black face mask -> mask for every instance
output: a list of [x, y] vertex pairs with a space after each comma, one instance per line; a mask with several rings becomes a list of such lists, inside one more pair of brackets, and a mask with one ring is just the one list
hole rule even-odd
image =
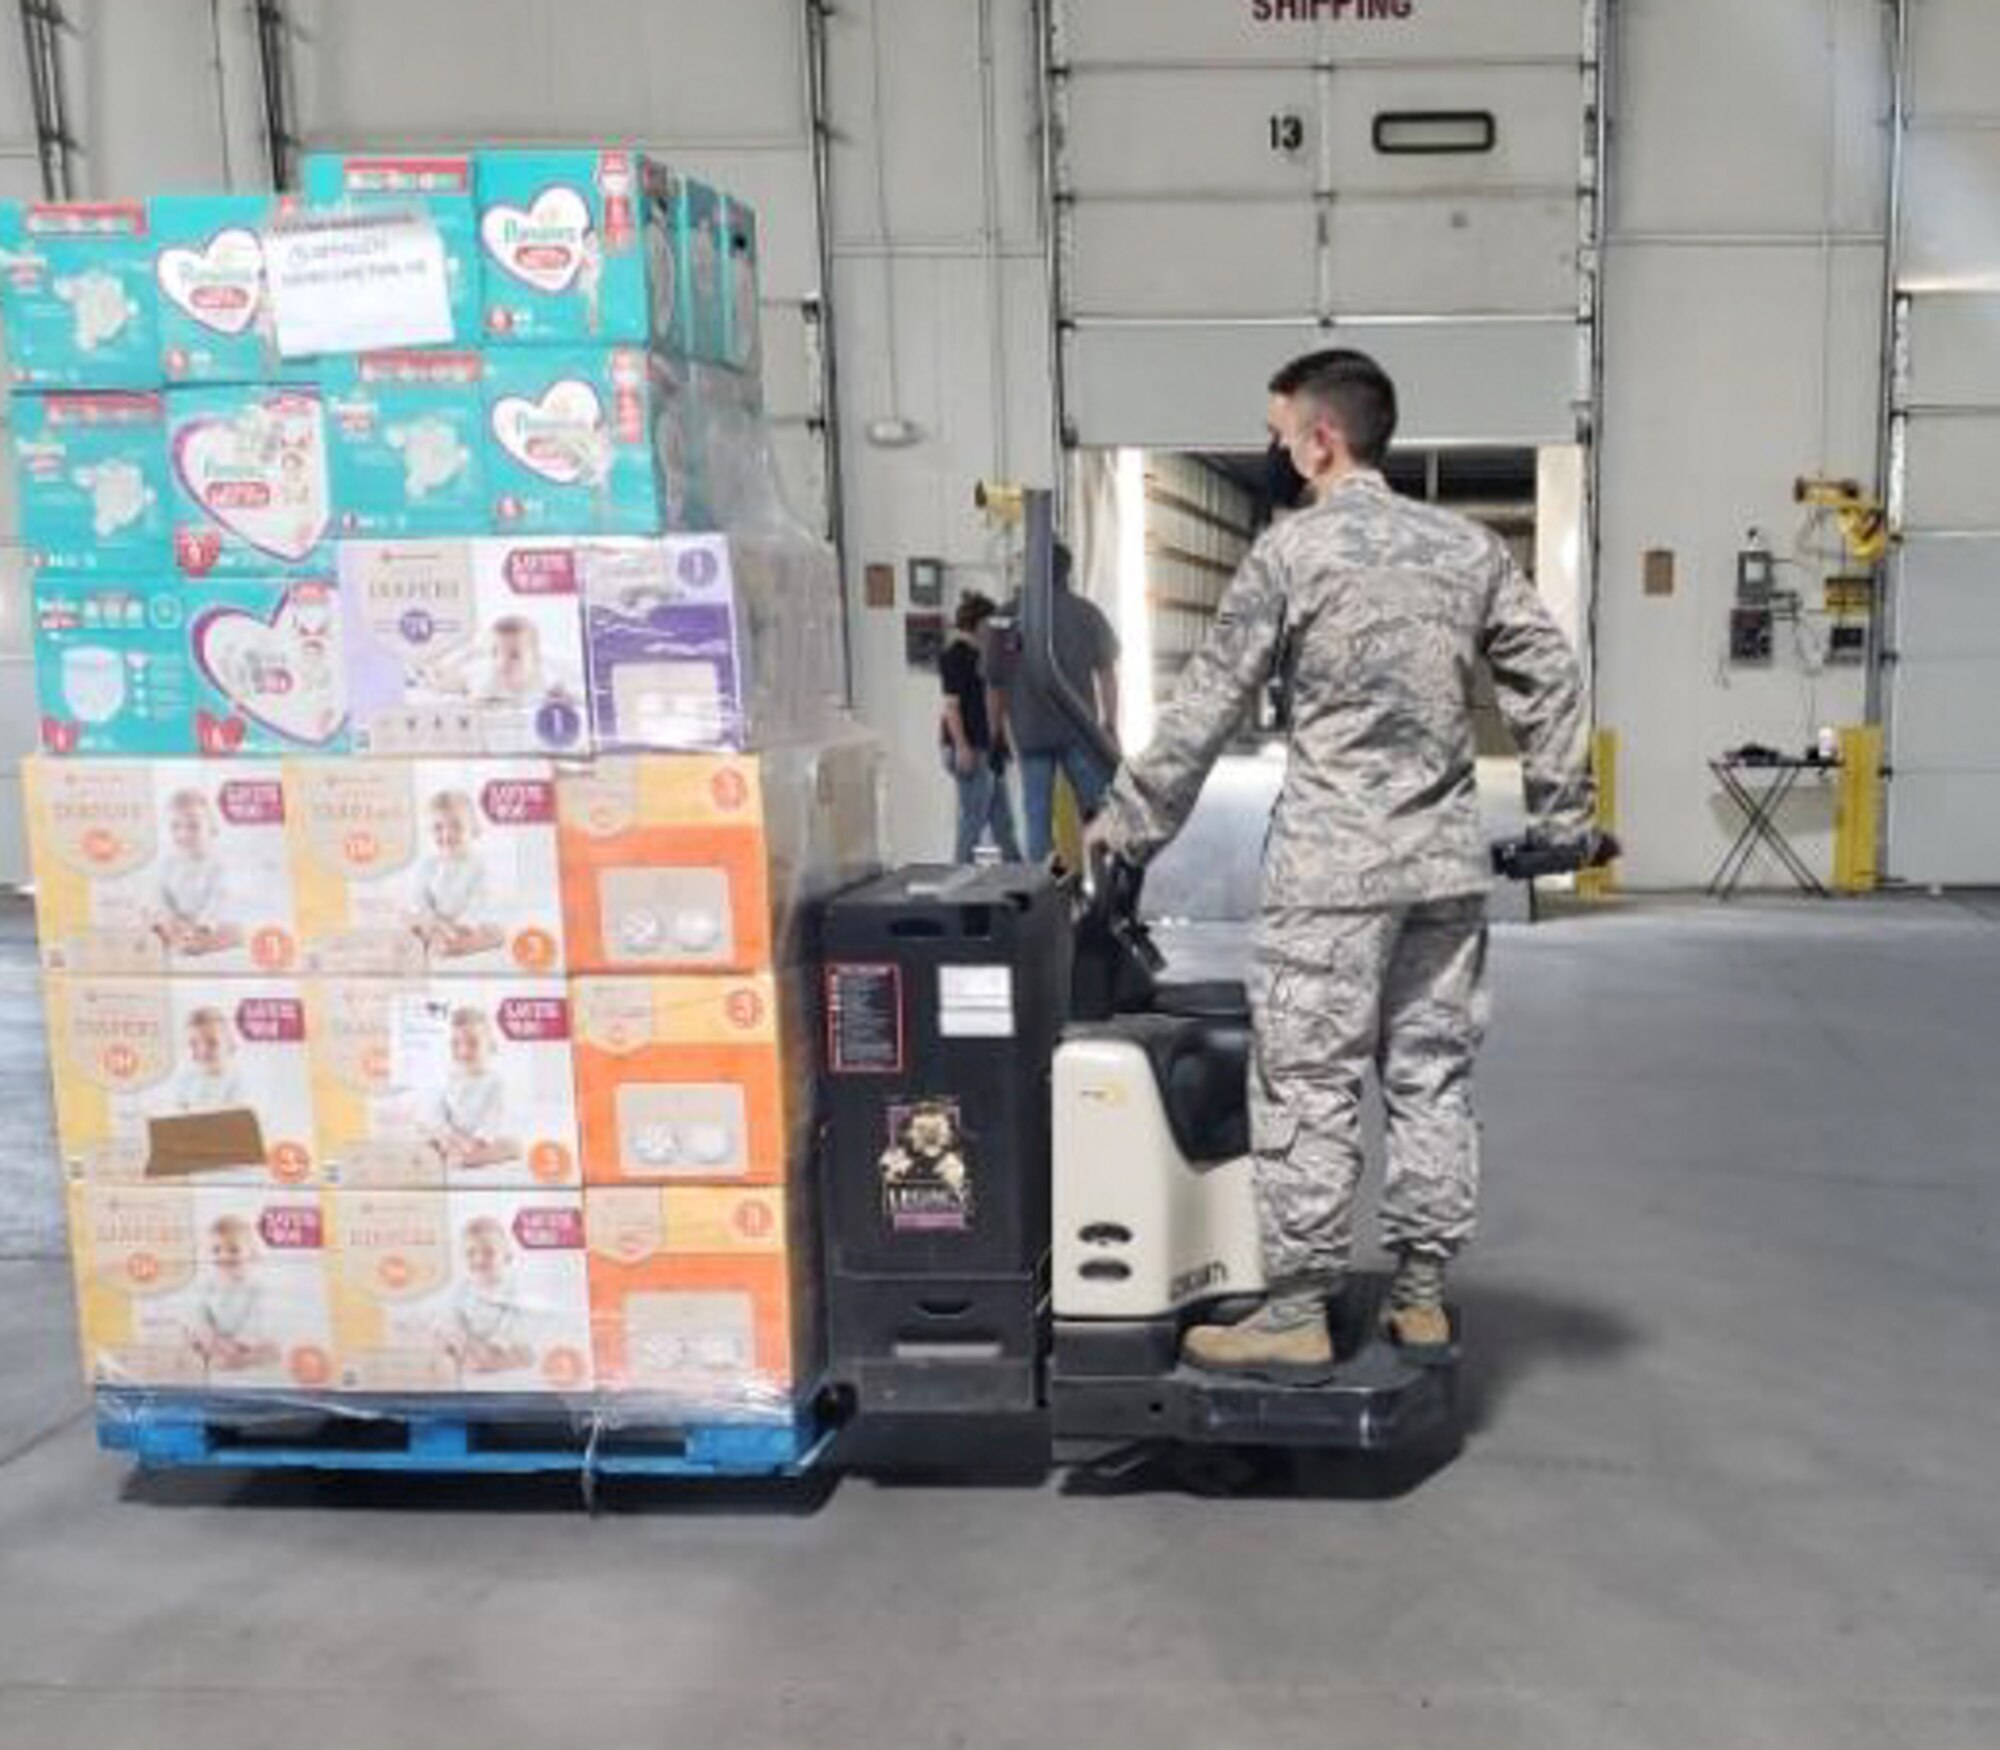
[[1265, 461], [1265, 490], [1273, 509], [1296, 509], [1305, 503], [1309, 496], [1309, 481], [1297, 468], [1287, 446], [1274, 439], [1267, 451]]

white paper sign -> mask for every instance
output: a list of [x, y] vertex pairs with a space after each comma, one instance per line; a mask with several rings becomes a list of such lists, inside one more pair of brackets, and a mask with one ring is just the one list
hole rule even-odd
[[939, 1032], [942, 1037], [973, 1038], [1008, 1038], [1014, 1036], [1012, 968], [1004, 965], [947, 966], [939, 968]]
[[391, 1000], [390, 1081], [398, 1091], [442, 1088], [451, 1070], [451, 1005], [425, 996], [409, 994]]
[[452, 343], [453, 339], [445, 249], [436, 226], [417, 216], [382, 214], [325, 217], [272, 229], [265, 237], [265, 262], [279, 351], [286, 358]]

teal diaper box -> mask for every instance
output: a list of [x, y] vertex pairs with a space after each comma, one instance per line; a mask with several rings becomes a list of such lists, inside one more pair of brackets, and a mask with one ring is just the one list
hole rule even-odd
[[18, 495], [20, 535], [29, 566], [81, 570], [166, 570], [170, 562], [170, 492], [164, 399], [154, 391], [15, 393], [11, 406], [11, 434]]
[[667, 205], [677, 287], [667, 345], [679, 355], [755, 375], [761, 368], [758, 243], [755, 211], [697, 180], [675, 179]]
[[493, 347], [486, 353], [487, 473], [494, 531], [501, 534], [654, 534], [688, 526], [699, 436], [685, 368], [641, 347], [515, 347]]
[[343, 751], [348, 744], [338, 591], [330, 580], [293, 578], [186, 581], [163, 576], [112, 579], [44, 572], [34, 583], [35, 656], [41, 745], [50, 754], [94, 756], [229, 755]]
[[309, 387], [244, 385], [175, 389], [167, 391], [168, 458], [171, 473], [173, 560], [186, 577], [248, 576], [297, 571], [331, 573], [331, 499], [321, 394]]
[[308, 209], [398, 211], [424, 214], [436, 225], [445, 254], [454, 346], [477, 344], [481, 318], [481, 268], [472, 158], [462, 154], [358, 154], [310, 153], [302, 161], [301, 186]]
[[263, 235], [277, 208], [269, 196], [237, 194], [158, 196], [148, 203], [155, 246], [154, 262], [163, 378], [170, 384], [241, 384], [277, 378], [310, 379], [311, 362], [281, 359], [277, 347], [265, 273]]
[[626, 149], [494, 149], [475, 155], [485, 332], [489, 340], [516, 344], [671, 343], [676, 280], [669, 221], [673, 177], [661, 163]]
[[154, 285], [153, 250], [146, 207], [138, 202], [36, 203], [0, 202], [0, 313], [10, 381], [19, 388], [150, 388], [161, 381], [157, 303]]
[[488, 532], [491, 507], [486, 480], [484, 357], [478, 351], [422, 350], [365, 354], [323, 361], [322, 381], [336, 534], [343, 537], [470, 536]]

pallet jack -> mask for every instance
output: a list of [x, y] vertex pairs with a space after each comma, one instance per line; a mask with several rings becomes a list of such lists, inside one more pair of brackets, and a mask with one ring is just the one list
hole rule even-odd
[[[832, 1391], [843, 1423], [832, 1462], [877, 1473], [1104, 1462], [1125, 1455], [1271, 1448], [1375, 1456], [1453, 1453], [1459, 1441], [1457, 1349], [1423, 1363], [1406, 1356], [1377, 1332], [1382, 1279], [1357, 1276], [1333, 1309], [1338, 1364], [1324, 1384], [1280, 1385], [1191, 1369], [1179, 1360], [1183, 1331], [1254, 1303], [1264, 1286], [1249, 1150], [1247, 1088], [1252, 1042], [1248, 995], [1241, 981], [1174, 983], [1141, 912], [1142, 872], [1113, 859], [1059, 884], [1044, 870], [905, 868], [833, 902], [826, 917], [830, 1116], [824, 1162]], [[1054, 660], [1051, 508], [1046, 493], [1023, 494], [1028, 556], [1021, 614], [1022, 672], [1112, 764], [1116, 756]], [[1495, 847], [1496, 872], [1519, 881], [1575, 871], [1581, 858], [1529, 839]], [[921, 1120], [936, 1143], [926, 1168], [902, 1141]]]

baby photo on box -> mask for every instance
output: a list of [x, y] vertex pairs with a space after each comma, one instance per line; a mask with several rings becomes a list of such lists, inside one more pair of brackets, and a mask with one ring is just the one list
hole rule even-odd
[[581, 1197], [577, 1192], [433, 1191], [339, 1191], [329, 1195], [334, 1234], [338, 1376], [344, 1389], [366, 1392], [540, 1393], [586, 1391], [592, 1384], [587, 1269]]
[[565, 541], [524, 539], [343, 542], [339, 564], [347, 631], [348, 689], [358, 750], [377, 753], [578, 754], [590, 747], [575, 547]]
[[327, 1181], [348, 1188], [443, 1186], [521, 1188], [575, 1184], [580, 1176], [567, 988], [561, 980], [407, 980], [364, 978], [317, 980], [309, 989], [316, 1106]]
[[44, 983], [59, 1143], [67, 1174], [77, 1181], [110, 1183], [304, 1184], [318, 1174], [304, 993], [289, 981], [248, 979], [208, 982], [178, 978], [109, 978], [51, 975]]
[[321, 1392], [333, 1386], [333, 1349], [323, 1212], [318, 1194], [259, 1189], [79, 1186], [71, 1194], [70, 1220], [87, 1377], [99, 1385], [203, 1388], [215, 1393], [278, 1388]]
[[322, 400], [316, 388], [240, 385], [169, 389], [167, 396], [169, 458], [173, 488], [172, 539], [175, 565], [187, 577], [267, 575], [276, 572], [330, 572], [331, 495]]
[[564, 970], [552, 769], [541, 761], [354, 760], [293, 762], [286, 767], [287, 817], [304, 965], [315, 973], [409, 974], [427, 971], [455, 976]]
[[48, 970], [113, 974], [157, 973], [234, 975], [283, 972], [295, 965], [297, 949], [284, 820], [282, 773], [278, 763], [64, 761], [41, 757], [23, 764], [42, 963]]
[[14, 385], [29, 388], [148, 388], [160, 383], [160, 346], [153, 272], [154, 253], [145, 205], [137, 202], [52, 203], [0, 201], [0, 320], [5, 320], [7, 365]]
[[131, 392], [64, 392], [14, 395], [9, 408], [21, 539], [29, 567], [78, 573], [164, 572], [170, 561], [171, 494], [166, 445], [166, 408], [160, 394]]

